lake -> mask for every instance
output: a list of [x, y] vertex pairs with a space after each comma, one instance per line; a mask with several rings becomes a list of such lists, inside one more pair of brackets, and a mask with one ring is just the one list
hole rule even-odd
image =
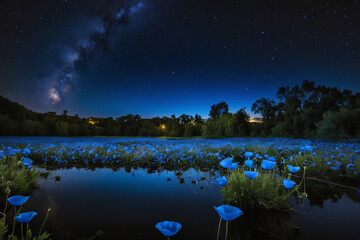
[[[106, 168], [91, 170], [72, 168], [68, 169], [52, 171], [46, 180], [42, 178], [39, 183], [40, 189], [36, 189], [25, 208], [39, 211], [39, 217], [33, 219], [32, 227], [39, 228], [48, 208], [53, 209], [46, 225], [46, 230], [51, 233], [54, 239], [87, 239], [94, 235], [99, 230], [104, 232], [103, 239], [165, 239], [155, 227], [156, 222], [167, 220], [178, 221], [184, 226], [173, 239], [216, 239], [218, 220], [218, 214], [213, 208], [222, 204], [221, 187], [213, 183], [214, 177], [205, 172], [197, 172], [192, 169], [183, 173], [184, 183], [180, 183], [178, 177], [172, 172], [163, 171], [150, 174], [144, 169], [132, 170], [128, 173], [123, 169], [116, 171]], [[301, 239], [357, 239], [360, 233], [358, 225], [360, 218], [360, 196], [355, 202], [345, 195], [348, 189], [334, 187], [337, 189], [325, 197], [316, 196], [313, 201], [306, 200], [302, 202], [291, 201], [296, 211], [291, 220], [300, 228], [296, 238]], [[246, 236], [251, 238], [269, 236], [258, 229], [244, 228], [238, 226], [243, 224], [236, 220], [230, 226], [230, 237]], [[330, 187], [323, 183], [309, 181], [308, 185], [315, 185], [321, 188]], [[276, 225], [280, 232], [287, 229], [281, 223]], [[256, 221], [256, 215], [249, 218], [250, 223]], [[246, 211], [239, 219], [248, 217]], [[259, 214], [259, 221], [263, 221], [263, 215]], [[289, 222], [289, 217], [285, 216], [285, 220]], [[318, 206], [323, 202], [323, 207]]]

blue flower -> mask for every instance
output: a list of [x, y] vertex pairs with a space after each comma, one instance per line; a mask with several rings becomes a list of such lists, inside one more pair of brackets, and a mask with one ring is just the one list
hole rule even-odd
[[168, 237], [170, 237], [176, 234], [182, 227], [183, 226], [179, 223], [171, 221], [165, 221], [157, 223], [155, 227], [165, 236]]
[[334, 167], [329, 167], [332, 169], [336, 171], [337, 171], [341, 168], [338, 166]]
[[345, 167], [349, 169], [350, 168], [354, 167], [354, 164], [350, 163]]
[[264, 159], [261, 165], [262, 168], [266, 170], [270, 170], [275, 167], [276, 162], [265, 160]]
[[291, 173], [295, 173], [299, 171], [300, 169], [300, 167], [296, 167], [289, 165], [288, 166], [288, 167]]
[[22, 161], [25, 166], [30, 166], [33, 162], [31, 159], [24, 157]]
[[227, 158], [225, 159], [220, 162], [221, 163], [219, 164], [225, 168], [230, 168], [232, 164], [232, 160], [234, 159], [231, 158]]
[[281, 180], [283, 181], [283, 184], [285, 188], [290, 189], [296, 184], [294, 181], [286, 179]]
[[238, 167], [238, 163], [232, 163], [230, 167], [229, 166], [230, 170], [233, 170], [237, 168]]
[[254, 155], [252, 152], [251, 152], [247, 152], [246, 151], [245, 156], [246, 159], [250, 159], [255, 156]]
[[11, 205], [15, 206], [19, 206], [24, 204], [29, 198], [29, 196], [15, 195], [17, 196], [15, 196], [8, 198], [8, 202], [9, 201]]
[[253, 160], [246, 160], [245, 163], [248, 168], [252, 168], [253, 166]]
[[231, 221], [235, 219], [244, 213], [238, 208], [233, 206], [227, 205], [222, 205], [218, 207], [214, 207], [216, 211], [217, 211], [220, 217], [226, 221]]
[[220, 177], [219, 177], [215, 179], [215, 183], [221, 186], [222, 186], [226, 185], [228, 181], [226, 177], [224, 176]]
[[253, 179], [257, 177], [258, 176], [258, 172], [254, 171], [246, 171], [244, 172], [245, 174], [248, 178]]
[[25, 212], [27, 213], [22, 213], [15, 217], [16, 220], [21, 223], [26, 223], [30, 222], [35, 215], [37, 215], [37, 213], [35, 212]]
[[270, 161], [276, 162], [276, 159], [273, 157], [267, 157], [267, 160]]

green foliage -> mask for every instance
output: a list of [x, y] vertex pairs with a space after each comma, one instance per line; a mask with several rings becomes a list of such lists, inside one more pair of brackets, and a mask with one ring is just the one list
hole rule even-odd
[[158, 128], [156, 126], [151, 120], [144, 120], [144, 121], [140, 130], [139, 133], [140, 136], [159, 136], [161, 134], [161, 130]]
[[1, 240], [4, 239], [5, 234], [8, 232], [8, 228], [5, 222], [5, 218], [2, 218], [0, 221], [0, 238]]
[[232, 204], [238, 206], [242, 209], [255, 209], [278, 210], [290, 210], [290, 206], [288, 205], [288, 201], [293, 195], [299, 187], [298, 185], [294, 186], [291, 190], [284, 188], [282, 181], [282, 177], [275, 177], [275, 170], [268, 170], [260, 171], [258, 176], [254, 179], [249, 179], [244, 173], [244, 168], [239, 168], [230, 174], [228, 183], [222, 188], [223, 201], [228, 204]]
[[215, 120], [211, 120], [206, 122], [205, 125], [206, 127], [203, 134], [206, 137], [219, 137], [217, 138], [226, 137], [235, 137], [237, 134], [237, 121], [236, 117], [232, 114], [224, 114], [219, 117]]
[[11, 195], [22, 194], [29, 194], [37, 185], [37, 181], [40, 175], [38, 171], [32, 170], [27, 170], [24, 165], [23, 165], [19, 156], [7, 156], [9, 157], [4, 157], [0, 159], [0, 191], [3, 192], [8, 188], [11, 190]]
[[350, 110], [345, 108], [341, 108], [340, 111], [336, 112], [331, 111], [324, 113], [322, 120], [316, 123], [317, 127], [317, 133], [319, 137], [326, 138], [343, 138], [360, 137], [360, 121], [359, 123], [360, 115], [360, 109]]
[[[7, 239], [12, 240], [25, 239], [19, 237], [13, 232], [14, 230], [10, 234], [6, 222], [7, 206], [8, 206], [7, 199], [10, 195], [29, 195], [33, 189], [37, 186], [37, 180], [39, 179], [40, 173], [35, 170], [30, 170], [26, 169], [21, 160], [21, 156], [9, 156], [0, 158], [0, 195], [5, 202], [5, 208], [4, 212], [1, 212], [2, 215], [0, 219], [0, 239]], [[49, 239], [50, 235], [46, 232], [42, 233], [40, 232], [38, 237], [33, 236], [31, 230], [27, 228], [25, 232], [25, 238], [35, 240], [44, 240]], [[43, 224], [44, 225], [48, 215], [47, 215]], [[48, 212], [49, 214], [50, 208]], [[22, 235], [22, 233], [18, 235]]]

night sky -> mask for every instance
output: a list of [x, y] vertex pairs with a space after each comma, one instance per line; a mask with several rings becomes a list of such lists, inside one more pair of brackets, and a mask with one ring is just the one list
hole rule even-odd
[[278, 87], [297, 84], [306, 78], [318, 84], [349, 89], [355, 92], [360, 92], [360, 1], [325, 1], [317, 0], [301, 1], [239, 0], [235, 1], [175, 0], [142, 0], [138, 1], [104, 0], [0, 0], [0, 94], [35, 111], [42, 112], [67, 110], [71, 115], [107, 117], [116, 117], [130, 113], [145, 117], [179, 115], [183, 113], [207, 117], [211, 105], [223, 101], [229, 104], [230, 111], [234, 112], [245, 106], [250, 113], [251, 104], [261, 97], [275, 98]]

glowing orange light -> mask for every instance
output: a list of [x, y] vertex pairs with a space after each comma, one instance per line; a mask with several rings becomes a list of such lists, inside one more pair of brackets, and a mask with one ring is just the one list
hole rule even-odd
[[166, 127], [166, 125], [165, 124], [161, 124], [160, 127], [160, 128], [164, 130]]

